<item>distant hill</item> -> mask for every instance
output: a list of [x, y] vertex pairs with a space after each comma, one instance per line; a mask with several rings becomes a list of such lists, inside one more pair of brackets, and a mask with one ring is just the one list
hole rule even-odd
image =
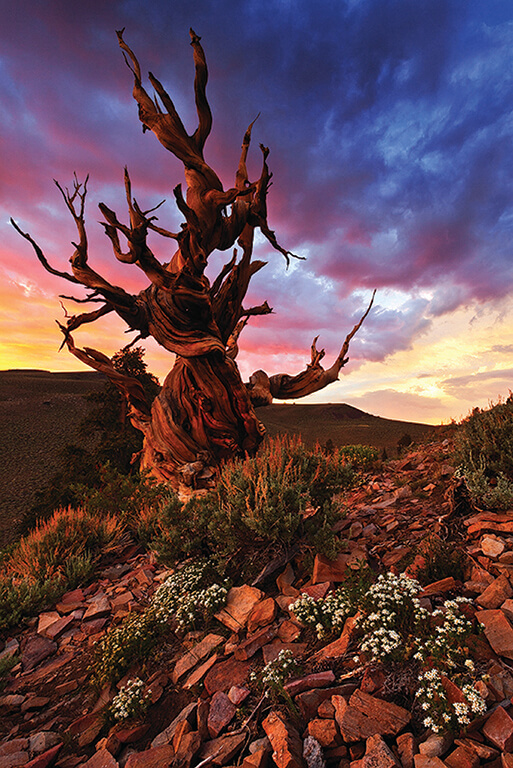
[[[34, 492], [46, 483], [58, 467], [58, 454], [66, 445], [78, 442], [78, 426], [90, 407], [83, 397], [104, 385], [105, 379], [102, 375], [88, 371], [56, 373], [38, 369], [0, 370], [0, 450], [2, 458], [2, 471], [0, 475], [0, 543], [11, 538], [13, 523], [32, 507]], [[408, 434], [414, 442], [421, 442], [433, 435], [436, 429], [432, 426], [385, 419], [367, 414], [346, 404], [292, 405], [274, 404], [257, 410], [258, 416], [265, 425], [269, 435], [300, 433], [307, 444], [318, 442], [325, 444], [330, 438], [335, 445], [364, 444], [385, 448], [390, 456], [397, 456], [397, 443]]]

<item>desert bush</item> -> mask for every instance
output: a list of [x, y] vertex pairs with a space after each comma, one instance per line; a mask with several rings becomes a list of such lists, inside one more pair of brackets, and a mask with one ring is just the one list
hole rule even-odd
[[504, 509], [513, 506], [513, 394], [505, 400], [497, 402], [488, 409], [475, 408], [469, 416], [459, 425], [455, 438], [455, 460], [460, 466], [460, 470], [473, 497], [482, 504], [491, 508]]
[[[90, 570], [90, 560], [113, 551], [127, 543], [128, 539], [124, 526], [114, 517], [109, 515], [99, 516], [93, 515], [82, 508], [76, 509], [69, 508], [55, 511], [51, 518], [38, 524], [34, 530], [21, 539], [4, 565], [7, 574], [19, 577], [37, 580], [47, 580], [57, 575], [65, 579], [66, 564], [71, 561], [67, 568], [82, 570]], [[80, 567], [77, 558], [82, 558]]]
[[173, 560], [192, 555], [218, 556], [235, 558], [239, 551], [247, 561], [249, 554], [269, 548], [280, 549], [297, 542], [332, 557], [337, 554], [338, 540], [331, 530], [337, 515], [331, 502], [334, 493], [352, 482], [354, 473], [350, 465], [335, 454], [328, 455], [318, 446], [312, 450], [307, 450], [299, 438], [281, 437], [267, 442], [256, 456], [228, 463], [223, 469], [215, 489], [203, 496], [194, 496], [182, 509], [175, 499], [163, 507], [159, 517], [160, 534], [155, 538], [153, 544], [161, 556]]
[[337, 450], [339, 459], [345, 462], [349, 462], [354, 469], [366, 469], [373, 465], [377, 460], [378, 462], [379, 454], [378, 449], [372, 446], [357, 444], [359, 445], [352, 445], [340, 446]]
[[431, 535], [417, 548], [416, 553], [422, 556], [424, 563], [414, 568], [410, 568], [411, 574], [416, 579], [424, 586], [451, 576], [459, 581], [464, 581], [466, 564], [468, 559], [464, 551], [452, 542], [445, 542], [435, 535]]
[[33, 579], [29, 577], [19, 578], [3, 574], [0, 578], [0, 629], [6, 629], [18, 625], [25, 619], [48, 607], [59, 599], [67, 589], [66, 581], [58, 576], [42, 581]]

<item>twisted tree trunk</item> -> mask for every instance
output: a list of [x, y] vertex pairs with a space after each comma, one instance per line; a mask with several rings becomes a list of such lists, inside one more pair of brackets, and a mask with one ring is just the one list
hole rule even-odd
[[[66, 296], [69, 300], [99, 302], [97, 310], [66, 317], [66, 325], [60, 325], [68, 350], [86, 364], [107, 375], [127, 397], [133, 424], [145, 434], [139, 465], [159, 479], [178, 485], [182, 482], [194, 486], [211, 483], [220, 464], [231, 457], [255, 452], [266, 431], [254, 413], [254, 406], [272, 403], [272, 399], [298, 398], [319, 390], [335, 380], [346, 362], [349, 343], [370, 310], [373, 300], [360, 320], [348, 335], [334, 364], [327, 371], [320, 365], [325, 353], [312, 344], [310, 364], [296, 376], [280, 374], [269, 377], [264, 371], [256, 371], [244, 385], [236, 363], [239, 337], [251, 316], [272, 313], [267, 303], [246, 309], [242, 306], [252, 276], [266, 264], [252, 259], [254, 232], [258, 227], [272, 246], [288, 260], [295, 255], [284, 249], [267, 223], [267, 197], [271, 176], [267, 163], [269, 150], [260, 144], [263, 161], [259, 179], [250, 183], [246, 164], [253, 124], [246, 131], [233, 187], [225, 191], [217, 174], [204, 160], [203, 149], [213, 123], [206, 95], [207, 67], [199, 36], [190, 30], [196, 73], [194, 87], [199, 125], [192, 135], [188, 135], [169, 95], [153, 74], [148, 75], [157, 95], [153, 100], [143, 87], [139, 62], [118, 31], [118, 41], [134, 77], [134, 96], [144, 130], [152, 130], [163, 146], [183, 162], [187, 187], [185, 199], [179, 184], [174, 190], [175, 201], [185, 220], [180, 232], [173, 233], [156, 225], [153, 210], [143, 211], [132, 196], [130, 177], [125, 168], [125, 187], [130, 223], [125, 226], [105, 204], [100, 204], [106, 234], [119, 261], [139, 267], [149, 279], [150, 286], [135, 296], [108, 282], [89, 266], [84, 213], [88, 179], [81, 183], [75, 178], [72, 191], [57, 185], [78, 229], [79, 240], [71, 257], [71, 274], [53, 268], [36, 242], [13, 221], [18, 232], [31, 243], [41, 263], [51, 273], [90, 290], [85, 299]], [[72, 335], [74, 330], [114, 310], [138, 335], [133, 341], [150, 336], [177, 358], [150, 410], [139, 382], [116, 371], [109, 358], [96, 350], [76, 348]], [[237, 243], [242, 251], [240, 260], [236, 251], [211, 285], [204, 273], [211, 252], [230, 249]], [[175, 240], [178, 247], [166, 265], [158, 261], [147, 243], [149, 232]], [[126, 252], [121, 249], [120, 233], [128, 243]]]

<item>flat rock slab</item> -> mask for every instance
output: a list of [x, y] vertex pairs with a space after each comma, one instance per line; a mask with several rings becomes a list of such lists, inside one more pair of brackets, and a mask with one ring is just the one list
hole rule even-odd
[[51, 640], [40, 635], [33, 635], [28, 640], [23, 650], [21, 661], [22, 667], [24, 671], [31, 670], [57, 651], [57, 644]]
[[169, 768], [173, 761], [175, 753], [173, 747], [169, 744], [164, 745], [136, 753], [130, 755], [125, 765], [125, 768]]
[[491, 647], [497, 654], [513, 660], [513, 627], [500, 609], [477, 611], [476, 617], [483, 627], [485, 635]]
[[302, 741], [297, 731], [290, 723], [286, 722], [281, 714], [272, 710], [262, 724], [265, 732], [271, 744], [273, 751], [272, 758], [278, 768], [305, 768], [306, 764], [302, 755]]
[[207, 692], [211, 695], [218, 691], [228, 691], [233, 685], [242, 685], [246, 680], [249, 674], [251, 666], [251, 661], [240, 661], [234, 658], [230, 658], [226, 660], [218, 662], [209, 670], [204, 679], [204, 685]]
[[264, 598], [264, 594], [260, 589], [246, 585], [239, 587], [233, 587], [229, 590], [225, 607], [214, 616], [217, 619], [231, 630], [236, 632], [244, 628], [250, 615], [258, 602]]

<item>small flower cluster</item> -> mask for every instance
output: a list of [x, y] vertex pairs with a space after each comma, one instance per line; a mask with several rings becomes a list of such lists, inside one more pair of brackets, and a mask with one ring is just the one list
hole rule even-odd
[[92, 666], [93, 676], [93, 683], [100, 687], [120, 679], [130, 666], [134, 659], [143, 659], [147, 657], [154, 644], [158, 628], [153, 615], [149, 609], [141, 614], [134, 613], [129, 615], [121, 625], [111, 629], [100, 640], [95, 649], [95, 659]]
[[175, 620], [179, 628], [183, 629], [193, 626], [201, 618], [205, 618], [212, 615], [225, 604], [228, 592], [228, 585], [215, 583], [204, 586], [212, 569], [208, 562], [200, 562], [191, 564], [175, 572], [159, 587], [153, 598], [152, 608], [158, 620], [166, 623], [171, 617]]
[[415, 641], [416, 628], [428, 619], [430, 613], [421, 606], [417, 596], [421, 588], [417, 581], [403, 574], [397, 575], [389, 573], [380, 576], [368, 591], [362, 606], [364, 616], [359, 622], [359, 627], [366, 634], [360, 648], [374, 661], [391, 661], [403, 659], [409, 653], [411, 646]]
[[[461, 613], [461, 604], [471, 602], [468, 598], [458, 597], [453, 600], [445, 600], [442, 609], [438, 609], [429, 614], [435, 623], [432, 633], [424, 643], [420, 645], [413, 658], [419, 661], [423, 661], [428, 658], [440, 660], [446, 668], [455, 669], [461, 662], [461, 652], [460, 647], [462, 642], [472, 631], [471, 622]], [[464, 663], [468, 670], [473, 663], [471, 659], [467, 659]]]
[[117, 721], [121, 721], [138, 718], [143, 716], [148, 708], [151, 698], [151, 689], [143, 694], [145, 686], [144, 682], [138, 678], [133, 678], [128, 681], [126, 685], [122, 687], [111, 703], [109, 712], [113, 719]]
[[314, 627], [318, 638], [323, 639], [333, 633], [342, 629], [346, 618], [352, 613], [353, 607], [342, 589], [330, 593], [323, 599], [317, 600], [306, 594], [302, 595], [290, 606], [290, 610], [302, 624]]
[[423, 725], [436, 733], [451, 731], [457, 732], [471, 723], [471, 715], [476, 716], [483, 714], [486, 710], [486, 703], [471, 684], [466, 684], [461, 688], [465, 701], [451, 703], [448, 699], [440, 672], [433, 668], [419, 676], [419, 685], [416, 693], [416, 697], [424, 714]]
[[250, 676], [250, 681], [257, 684], [260, 688], [265, 689], [269, 688], [274, 691], [281, 691], [287, 679], [299, 669], [291, 651], [289, 650], [281, 650], [275, 659], [267, 663], [260, 672], [252, 672]]

